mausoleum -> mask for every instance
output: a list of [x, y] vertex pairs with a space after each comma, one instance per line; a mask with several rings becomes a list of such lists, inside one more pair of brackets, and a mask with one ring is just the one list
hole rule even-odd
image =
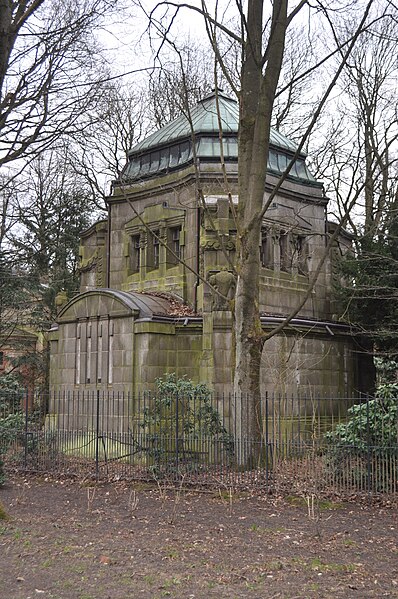
[[[217, 392], [229, 392], [234, 374], [233, 335], [233, 316], [228, 302], [213, 294], [207, 281], [229, 299], [234, 295], [235, 278], [232, 266], [235, 260], [236, 228], [234, 213], [237, 203], [238, 163], [238, 104], [222, 92], [205, 98], [192, 109], [189, 121], [183, 114], [131, 149], [126, 167], [107, 200], [108, 216], [82, 234], [80, 253], [81, 288], [79, 294], [60, 307], [57, 322], [51, 332], [51, 365], [50, 382], [52, 390], [111, 390], [134, 393], [153, 387], [156, 378], [171, 372], [207, 383]], [[323, 264], [315, 286], [300, 312], [283, 331], [265, 344], [261, 363], [261, 383], [263, 391], [323, 395], [347, 395], [367, 388], [371, 384], [372, 370], [351, 327], [342, 321], [333, 295], [334, 261], [336, 256], [350, 250], [350, 237], [343, 232]], [[333, 226], [328, 219], [328, 202], [321, 183], [313, 177], [306, 163], [306, 155], [301, 153], [265, 215], [260, 239], [261, 259], [260, 313], [263, 330], [272, 330], [307, 293], [310, 275], [317, 269]], [[296, 145], [277, 131], [272, 131], [264, 196], [265, 201], [296, 151]]]

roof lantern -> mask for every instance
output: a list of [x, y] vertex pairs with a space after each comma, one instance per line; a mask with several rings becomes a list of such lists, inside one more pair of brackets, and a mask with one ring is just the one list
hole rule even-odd
[[[193, 144], [195, 144], [196, 156], [202, 162], [220, 162], [220, 122], [221, 126], [224, 161], [237, 163], [238, 157], [238, 142], [239, 108], [237, 101], [225, 94], [221, 89], [205, 97], [192, 108], [189, 115], [183, 114], [146, 138], [130, 150], [128, 162], [122, 173], [122, 180], [136, 181], [149, 178], [183, 168], [193, 162]], [[298, 148], [293, 142], [276, 130], [271, 129], [270, 146], [268, 160], [268, 171], [272, 174], [281, 175]], [[289, 179], [298, 180], [306, 184], [320, 185], [309, 171], [305, 162], [306, 154], [301, 152], [288, 176]]]

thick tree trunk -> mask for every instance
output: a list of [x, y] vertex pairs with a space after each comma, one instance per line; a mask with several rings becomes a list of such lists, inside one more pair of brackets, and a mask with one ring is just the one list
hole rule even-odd
[[12, 4], [11, 0], [0, 0], [0, 91], [2, 91], [5, 76], [13, 43], [12, 26]]
[[260, 407], [260, 376], [261, 356], [263, 343], [259, 311], [260, 238], [262, 221], [261, 214], [263, 204], [272, 112], [276, 88], [281, 69], [287, 20], [287, 0], [274, 0], [270, 35], [266, 51], [267, 66], [263, 75], [262, 37], [263, 0], [253, 0], [248, 4], [247, 25], [247, 36], [243, 61], [240, 104], [239, 149], [238, 266], [238, 277], [235, 301], [235, 346], [236, 358], [234, 379], [236, 450], [239, 465], [247, 467], [257, 464], [261, 442], [262, 418]]

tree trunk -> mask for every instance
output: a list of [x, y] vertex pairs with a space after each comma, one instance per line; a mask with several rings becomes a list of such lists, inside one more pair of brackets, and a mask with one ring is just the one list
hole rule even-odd
[[235, 353], [234, 404], [237, 461], [240, 466], [254, 466], [258, 461], [261, 442], [262, 419], [260, 405], [260, 376], [261, 356], [263, 344], [259, 310], [260, 239], [262, 219], [261, 214], [263, 204], [272, 112], [276, 89], [282, 64], [285, 36], [287, 25], [287, 0], [274, 0], [271, 29], [266, 50], [266, 67], [263, 75], [262, 39], [263, 31], [263, 0], [254, 0], [248, 4], [247, 23], [247, 32], [242, 69], [239, 134], [239, 156], [238, 257], [238, 276], [235, 300]]
[[8, 65], [10, 53], [13, 45], [12, 24], [12, 4], [11, 0], [0, 0], [0, 92], [2, 89], [4, 80]]

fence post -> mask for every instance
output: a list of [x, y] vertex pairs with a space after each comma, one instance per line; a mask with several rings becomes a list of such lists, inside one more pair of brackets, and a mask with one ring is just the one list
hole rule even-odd
[[175, 445], [176, 463], [175, 465], [176, 473], [178, 476], [179, 458], [179, 400], [178, 391], [176, 394], [176, 408], [175, 413], [176, 417], [175, 432]]
[[266, 473], [265, 471], [266, 477], [266, 488], [268, 492], [269, 482], [269, 441], [268, 418], [268, 396], [266, 393], [265, 406], [265, 437], [266, 457], [265, 461]]
[[96, 475], [96, 480], [98, 483], [99, 475], [99, 428], [100, 406], [100, 391], [101, 390], [97, 389], [96, 404], [96, 440], [95, 453]]
[[28, 438], [28, 420], [29, 416], [28, 395], [28, 391], [26, 388], [24, 392], [25, 396], [24, 398], [25, 416], [25, 426], [24, 453], [24, 470], [28, 469], [27, 468], [27, 464], [28, 444], [27, 440]]
[[366, 397], [366, 403], [367, 425], [367, 491], [370, 496], [371, 488], [371, 457], [370, 436], [370, 424], [369, 420], [370, 416], [369, 411], [369, 394]]

